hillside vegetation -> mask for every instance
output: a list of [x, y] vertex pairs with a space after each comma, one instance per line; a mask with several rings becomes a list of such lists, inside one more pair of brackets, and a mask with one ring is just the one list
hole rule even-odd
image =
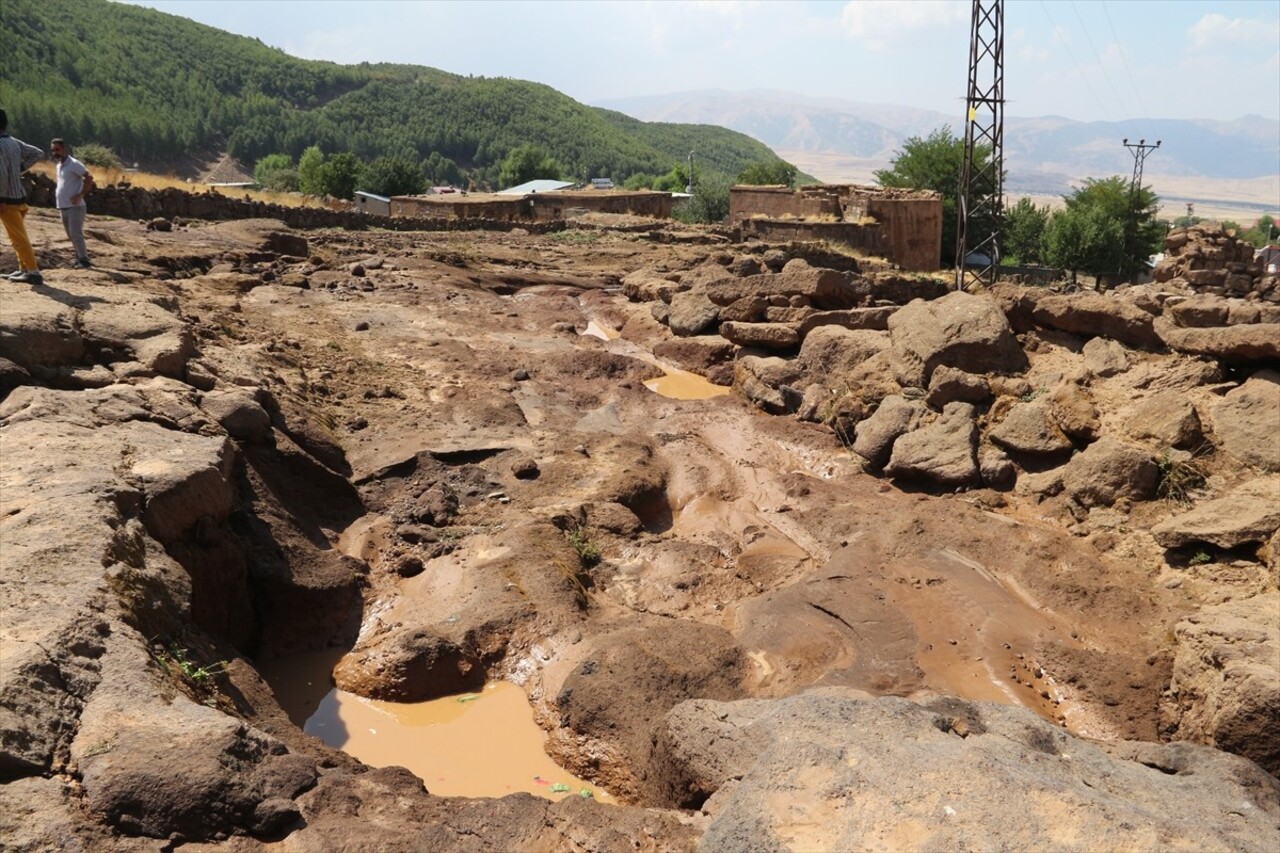
[[448, 162], [474, 180], [495, 183], [501, 159], [523, 142], [543, 146], [573, 178], [610, 177], [619, 182], [636, 173], [663, 174], [694, 151], [702, 169], [735, 176], [752, 163], [778, 160], [768, 147], [742, 134], [715, 126], [641, 122], [616, 112], [586, 106], [545, 85], [503, 78], [465, 77], [426, 67], [388, 64], [345, 65], [297, 59], [263, 43], [149, 9], [94, 0], [6, 0], [0, 7], [0, 104], [8, 110], [15, 135], [38, 142], [57, 136], [108, 144], [128, 160], [145, 162], [226, 151], [249, 165], [267, 154], [284, 153], [295, 159], [312, 144], [328, 153], [349, 152], [366, 161], [387, 155], [432, 163], [431, 171], [449, 171]]

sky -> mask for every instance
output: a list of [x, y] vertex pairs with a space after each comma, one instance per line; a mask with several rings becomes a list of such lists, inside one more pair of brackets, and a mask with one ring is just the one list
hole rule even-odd
[[[968, 0], [550, 0], [444, 2], [433, 0], [128, 0], [262, 41], [298, 57], [348, 63], [383, 61], [424, 65], [463, 75], [511, 77], [544, 83], [588, 105], [619, 98], [712, 89], [741, 90], [764, 89], [964, 113], [971, 6]], [[1252, 114], [1280, 121], [1280, 3], [1275, 0], [1005, 0], [1005, 115], [1023, 117], [1057, 115], [1080, 121], [1175, 118], [1229, 120]]]

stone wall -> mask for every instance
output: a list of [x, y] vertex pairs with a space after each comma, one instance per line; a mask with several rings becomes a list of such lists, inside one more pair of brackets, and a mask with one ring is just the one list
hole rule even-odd
[[[730, 189], [730, 224], [740, 224], [757, 234], [782, 231], [794, 235], [794, 239], [858, 239], [850, 245], [880, 254], [907, 271], [930, 271], [938, 269], [941, 255], [942, 213], [941, 195], [931, 192], [852, 185], [815, 185], [793, 190], [783, 187], [737, 186]], [[867, 248], [869, 236], [858, 228], [866, 228], [866, 220], [873, 220], [883, 228], [883, 235], [875, 238], [878, 249]], [[781, 228], [788, 221], [797, 227]], [[857, 227], [830, 228], [834, 224]], [[749, 225], [764, 220], [769, 225]]]
[[[327, 228], [362, 230], [373, 227], [391, 230], [406, 231], [507, 230], [518, 227], [534, 233], [549, 233], [565, 229], [564, 221], [539, 222], [481, 215], [466, 218], [405, 216], [395, 217], [373, 215], [351, 210], [340, 211], [323, 208], [286, 206], [224, 195], [214, 191], [191, 193], [175, 188], [152, 190], [137, 187], [110, 186], [98, 188], [85, 199], [89, 214], [131, 219], [178, 218], [212, 220], [263, 218], [276, 219], [298, 229]], [[25, 178], [29, 204], [40, 207], [54, 207], [53, 182], [41, 174]]]
[[870, 255], [886, 257], [892, 253], [892, 244], [884, 227], [878, 223], [862, 224], [850, 222], [832, 222], [785, 219], [753, 218], [741, 222], [742, 236], [775, 242], [794, 241], [829, 241], [844, 244]]
[[837, 220], [843, 217], [838, 196], [827, 192], [813, 192], [812, 186], [794, 190], [781, 186], [736, 186], [731, 188], [729, 221], [732, 225], [753, 217], [779, 219], [788, 217], [805, 218], [816, 218], [829, 217]]
[[562, 220], [569, 210], [633, 215], [664, 219], [671, 217], [672, 195], [661, 192], [618, 192], [584, 191], [568, 192], [533, 193], [520, 196], [487, 195], [483, 196], [396, 196], [391, 201], [391, 216], [432, 216], [459, 219], [483, 218], [506, 221], [537, 221], [544, 222]]
[[1216, 223], [1202, 223], [1190, 227], [1170, 231], [1165, 240], [1166, 257], [1156, 265], [1154, 275], [1155, 281], [1181, 283], [1194, 291], [1224, 296], [1251, 297], [1280, 303], [1280, 275], [1266, 272], [1252, 245], [1239, 240]]

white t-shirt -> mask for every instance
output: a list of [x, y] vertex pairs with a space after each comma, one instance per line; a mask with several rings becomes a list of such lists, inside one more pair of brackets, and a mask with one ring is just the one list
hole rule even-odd
[[58, 209], [68, 208], [86, 205], [82, 196], [78, 205], [72, 202], [73, 197], [84, 192], [85, 178], [88, 174], [86, 167], [72, 156], [68, 155], [57, 165], [56, 204]]

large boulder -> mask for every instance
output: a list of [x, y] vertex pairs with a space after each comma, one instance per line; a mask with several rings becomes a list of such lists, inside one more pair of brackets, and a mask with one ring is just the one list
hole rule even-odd
[[754, 323], [726, 322], [721, 324], [720, 329], [722, 336], [731, 342], [740, 346], [755, 347], [773, 350], [789, 350], [795, 348], [800, 340], [795, 324], [779, 323]]
[[1151, 529], [1157, 543], [1166, 548], [1177, 548], [1201, 542], [1228, 549], [1251, 543], [1267, 543], [1280, 527], [1280, 477], [1270, 476], [1247, 482], [1224, 496], [1201, 504], [1189, 511], [1165, 520]]
[[924, 481], [946, 488], [955, 488], [975, 485], [981, 482], [976, 454], [978, 430], [974, 417], [974, 408], [970, 403], [954, 402], [948, 404], [936, 420], [901, 437], [894, 443], [889, 462], [885, 467], [885, 473], [891, 477]]
[[1070, 294], [1034, 294], [1031, 315], [1034, 322], [1044, 327], [1081, 335], [1100, 336], [1117, 341], [1127, 346], [1145, 349], [1160, 349], [1163, 343], [1153, 326], [1154, 316], [1131, 302], [1109, 295], [1087, 292]]
[[1106, 748], [1070, 735], [1025, 709], [945, 698], [924, 706], [896, 698], [869, 699], [845, 688], [828, 688], [779, 700], [691, 701], [672, 709], [658, 733], [654, 760], [663, 773], [665, 804], [702, 808], [711, 821], [698, 849], [708, 851], [771, 850], [1006, 850], [1093, 849], [1268, 850], [1280, 844], [1280, 785], [1250, 762], [1199, 746], [1127, 743]]
[[1204, 328], [1184, 328], [1174, 324], [1172, 320], [1162, 317], [1155, 320], [1154, 328], [1164, 343], [1174, 351], [1188, 354], [1208, 356], [1232, 364], [1250, 364], [1274, 362], [1280, 359], [1280, 324], [1262, 323]]
[[895, 442], [903, 435], [914, 429], [928, 409], [919, 401], [909, 400], [897, 395], [885, 396], [873, 414], [856, 425], [853, 450], [875, 468], [881, 468], [888, 462]]
[[667, 323], [673, 334], [683, 337], [699, 335], [713, 328], [719, 320], [719, 309], [706, 296], [705, 292], [699, 289], [695, 289], [672, 295]]
[[1073, 457], [1062, 469], [1063, 490], [1083, 506], [1110, 506], [1120, 499], [1145, 500], [1154, 496], [1160, 476], [1159, 468], [1149, 452], [1105, 437]]
[[1205, 608], [1177, 625], [1175, 632], [1177, 642], [1172, 681], [1162, 704], [1162, 719], [1173, 738], [1205, 744], [1250, 758], [1273, 774], [1280, 774], [1280, 686], [1280, 593], [1272, 592], [1252, 598], [1232, 601]]
[[726, 279], [707, 284], [707, 292], [710, 300], [717, 305], [726, 306], [746, 297], [803, 296], [810, 305], [821, 310], [857, 307], [863, 296], [855, 285], [856, 274], [828, 269], [811, 267], [806, 264], [788, 264], [782, 272], [761, 274], [739, 279]]
[[1082, 351], [1086, 371], [1095, 376], [1105, 378], [1119, 374], [1129, 369], [1129, 361], [1124, 347], [1115, 341], [1100, 337], [1094, 337], [1084, 344]]
[[1280, 373], [1266, 369], [1255, 374], [1240, 386], [1229, 392], [1212, 410], [1213, 425], [1219, 445], [1227, 453], [1246, 464], [1270, 470], [1280, 470], [1280, 414]]
[[1047, 401], [1018, 402], [1009, 410], [1004, 419], [988, 432], [989, 439], [997, 445], [1016, 454], [1039, 456], [1052, 456], [1068, 453], [1074, 448], [1072, 443], [1053, 418]]
[[335, 684], [343, 690], [373, 699], [403, 702], [418, 702], [477, 689], [485, 684], [485, 673], [475, 652], [425, 629], [382, 634], [352, 650], [339, 661], [333, 672]]
[[838, 326], [822, 326], [813, 330], [805, 337], [796, 360], [801, 370], [815, 381], [827, 381], [832, 384], [851, 370], [889, 347], [889, 337], [884, 331], [853, 330]]
[[1171, 389], [1162, 389], [1128, 407], [1122, 414], [1126, 433], [1136, 439], [1153, 441], [1164, 447], [1190, 448], [1199, 444], [1203, 437], [1200, 420], [1194, 406], [1184, 393]]
[[999, 305], [989, 297], [954, 292], [932, 302], [914, 301], [893, 314], [889, 319], [895, 377], [904, 386], [926, 388], [934, 370], [943, 364], [970, 372], [1017, 373], [1026, 369], [1027, 361]]
[[641, 785], [653, 745], [654, 734], [666, 712], [683, 700], [697, 698], [728, 700], [745, 696], [742, 685], [748, 662], [744, 650], [721, 628], [686, 620], [650, 620], [640, 626], [626, 627], [597, 639], [588, 653], [565, 680], [555, 700], [561, 724], [574, 736], [594, 743], [596, 754], [611, 757], [607, 762], [614, 786], [634, 790]]

